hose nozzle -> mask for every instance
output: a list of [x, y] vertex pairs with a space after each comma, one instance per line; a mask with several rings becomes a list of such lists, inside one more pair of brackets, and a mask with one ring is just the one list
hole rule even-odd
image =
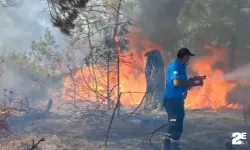
[[208, 77], [205, 75], [201, 75], [203, 76], [195, 76], [194, 78], [198, 80], [204, 80]]

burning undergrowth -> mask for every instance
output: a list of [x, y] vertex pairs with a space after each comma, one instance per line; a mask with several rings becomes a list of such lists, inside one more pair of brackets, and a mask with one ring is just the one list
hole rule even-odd
[[[163, 53], [163, 48], [159, 45], [152, 42], [143, 36], [141, 36], [142, 31], [137, 28], [128, 34], [127, 37], [130, 42], [128, 52], [123, 52], [120, 56], [121, 61], [120, 70], [120, 83], [122, 95], [121, 100], [121, 105], [138, 105], [142, 100], [146, 90], [145, 67], [145, 63], [144, 56], [146, 53], [155, 49], [160, 49]], [[96, 92], [104, 100], [100, 101], [106, 103], [105, 98], [107, 98], [106, 92], [107, 88], [107, 74], [103, 66], [94, 64], [92, 67], [84, 66], [80, 69], [78, 69], [74, 75], [65, 77], [64, 84], [64, 99], [72, 100], [75, 94], [75, 99], [96, 101]], [[230, 108], [239, 108], [239, 104], [232, 104], [228, 101], [227, 96], [233, 88], [236, 88], [238, 83], [234, 81], [218, 80], [206, 80], [203, 87], [194, 88], [190, 90], [186, 102], [186, 106], [188, 109], [207, 108], [212, 108], [214, 109], [227, 107]], [[204, 50], [210, 51], [211, 55], [195, 58], [191, 65], [191, 71], [198, 75], [206, 74], [209, 78], [216, 76], [222, 76], [226, 73], [225, 67], [223, 68], [217, 67], [218, 64], [224, 63], [227, 55], [227, 49], [222, 47], [217, 47], [209, 45], [204, 45]], [[109, 73], [110, 79], [110, 87], [114, 87], [111, 96], [114, 104], [117, 98], [116, 96], [116, 80], [117, 72], [114, 71]], [[111, 68], [116, 66], [116, 64], [111, 64]], [[93, 78], [93, 70], [95, 73], [95, 78]], [[127, 60], [131, 60], [128, 64]], [[165, 67], [168, 65], [165, 62]]]
[[[121, 60], [120, 67], [120, 78], [121, 84], [120, 82], [121, 91], [123, 94], [121, 98], [121, 103], [124, 105], [134, 105], [139, 104], [144, 95], [146, 88], [146, 83], [144, 71], [144, 54], [154, 49], [162, 49], [160, 45], [155, 44], [148, 40], [142, 39], [138, 33], [137, 29], [128, 35], [127, 34], [128, 39], [134, 39], [130, 40], [130, 48], [128, 52], [122, 53], [119, 55]], [[66, 76], [64, 83], [64, 99], [73, 99], [74, 95], [76, 95], [76, 99], [81, 99], [85, 100], [87, 99], [96, 101], [96, 92], [99, 93], [99, 97], [105, 98], [108, 96], [105, 93], [107, 89], [107, 81], [108, 75], [106, 72], [106, 68], [101, 65], [94, 65], [90, 67], [83, 66], [80, 70], [79, 68], [74, 75], [74, 81], [72, 80], [72, 76]], [[114, 101], [116, 98], [116, 87], [117, 71], [113, 71], [117, 64], [111, 64], [109, 69], [111, 70], [109, 74], [110, 82], [110, 87], [113, 87], [111, 94]], [[95, 90], [96, 82], [98, 85], [97, 92]], [[95, 71], [95, 79], [93, 79], [93, 71]], [[76, 93], [74, 93], [74, 88]]]
[[[232, 90], [232, 89], [237, 87], [238, 82], [236, 81], [232, 81], [220, 79], [214, 80], [213, 77], [218, 77], [223, 76], [226, 72], [225, 67], [217, 67], [216, 68], [217, 64], [221, 64], [225, 63], [225, 59], [227, 56], [227, 52], [226, 48], [222, 47], [214, 47], [210, 45], [205, 45], [204, 48], [209, 51], [211, 55], [197, 58], [192, 62], [191, 69], [196, 73], [200, 75], [205, 74], [209, 78], [205, 82], [204, 86], [201, 88], [194, 88], [190, 91], [186, 100], [186, 107], [189, 108], [211, 108], [215, 109], [225, 107], [233, 108], [237, 108], [240, 106], [236, 104], [231, 104], [229, 100], [228, 101], [227, 96]], [[221, 65], [224, 66], [226, 65]]]

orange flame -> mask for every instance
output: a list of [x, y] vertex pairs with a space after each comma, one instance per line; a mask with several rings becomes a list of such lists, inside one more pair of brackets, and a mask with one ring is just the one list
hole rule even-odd
[[[136, 34], [141, 31], [135, 28], [126, 36], [130, 41], [130, 48], [128, 52], [124, 53], [120, 53], [120, 91], [123, 93], [121, 97], [121, 104], [126, 105], [134, 105], [140, 103], [144, 95], [146, 88], [146, 84], [144, 68], [144, 54], [154, 49], [162, 50], [162, 47], [146, 39], [142, 39], [139, 34]], [[69, 100], [74, 98], [77, 99], [92, 100], [96, 100], [96, 95], [95, 91], [98, 91], [99, 95], [98, 96], [103, 99], [107, 98], [106, 89], [107, 91], [107, 74], [105, 69], [100, 65], [94, 65], [93, 68], [89, 67], [83, 67], [76, 72], [73, 76], [73, 81], [71, 75], [65, 77], [64, 82], [64, 91], [63, 98]], [[117, 72], [110, 72], [110, 80], [112, 80], [110, 83], [110, 90], [114, 89], [113, 90], [111, 97], [113, 100], [117, 99], [116, 94], [117, 91], [116, 86], [117, 76]], [[98, 84], [96, 89], [96, 83], [95, 79], [97, 79]], [[111, 68], [115, 68], [116, 64], [111, 66]], [[92, 77], [95, 73], [95, 78]], [[95, 70], [95, 72], [92, 71]]]
[[[162, 47], [141, 36], [142, 31], [138, 28], [134, 28], [127, 36], [130, 42], [130, 48], [128, 52], [122, 53], [120, 57], [121, 61], [120, 72], [120, 85], [122, 94], [121, 101], [122, 105], [134, 105], [140, 103], [146, 89], [146, 85], [144, 60], [144, 54], [154, 49], [163, 50]], [[96, 90], [100, 94], [97, 96], [103, 100], [107, 99], [106, 89], [107, 91], [107, 74], [105, 69], [99, 65], [95, 65], [91, 67], [83, 67], [77, 71], [74, 75], [70, 75], [65, 77], [64, 84], [64, 91], [63, 98], [70, 100], [75, 96], [75, 99], [81, 99], [96, 100]], [[204, 108], [208, 107], [217, 108], [223, 107], [227, 105], [227, 101], [226, 97], [228, 93], [235, 87], [238, 83], [221, 80], [206, 80], [202, 88], [194, 88], [190, 90], [187, 98], [185, 103], [186, 107], [190, 109], [197, 108]], [[191, 69], [198, 74], [201, 75], [205, 74], [210, 77], [216, 76], [220, 76], [224, 74], [223, 70], [217, 69], [214, 68], [214, 65], [219, 62], [223, 61], [226, 55], [226, 50], [223, 48], [216, 48], [208, 45], [204, 45], [206, 49], [210, 49], [213, 53], [213, 55], [204, 57], [197, 58], [192, 62]], [[117, 74], [116, 72], [111, 72], [110, 75], [110, 86], [111, 88], [116, 86]], [[117, 97], [116, 90], [113, 90], [111, 97], [114, 101]], [[92, 74], [95, 74], [95, 79], [99, 81], [97, 86]], [[226, 107], [238, 107], [238, 105], [229, 105]], [[130, 63], [125, 63], [130, 59]], [[112, 67], [116, 67], [116, 65], [112, 65]]]
[[[228, 93], [235, 87], [236, 87], [237, 83], [233, 81], [218, 80], [214, 80], [208, 79], [209, 80], [205, 80], [205, 82], [202, 88], [198, 87], [199, 88], [194, 88], [189, 91], [185, 104], [187, 108], [212, 108], [214, 109], [224, 107], [237, 108], [239, 106], [237, 105], [228, 105], [227, 96]], [[211, 78], [214, 77], [219, 77], [224, 75], [224, 71], [219, 69], [217, 69], [213, 66], [218, 63], [222, 62], [225, 60], [226, 52], [227, 52], [225, 48], [220, 47], [216, 48], [209, 45], [205, 45], [205, 49], [208, 49], [212, 51], [212, 55], [210, 56], [202, 57], [195, 59], [193, 63], [192, 61], [191, 69], [197, 73], [199, 75], [206, 75]]]

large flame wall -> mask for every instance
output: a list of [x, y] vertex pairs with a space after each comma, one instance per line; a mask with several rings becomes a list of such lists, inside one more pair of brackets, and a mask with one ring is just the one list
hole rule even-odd
[[187, 108], [212, 108], [229, 107], [238, 107], [238, 105], [234, 104], [235, 105], [231, 104], [228, 105], [227, 94], [238, 84], [234, 81], [225, 81], [227, 80], [212, 78], [215, 77], [219, 77], [224, 75], [224, 71], [214, 67], [218, 63], [224, 62], [227, 55], [227, 51], [225, 48], [221, 47], [213, 47], [209, 45], [205, 45], [204, 47], [205, 49], [210, 51], [212, 55], [203, 57], [197, 58], [193, 61], [191, 65], [191, 69], [199, 75], [207, 75], [208, 79], [204, 83], [203, 87], [197, 87], [190, 90], [186, 99], [186, 103], [185, 103]]
[[[122, 105], [134, 105], [140, 103], [146, 89], [146, 84], [144, 68], [144, 54], [154, 49], [162, 50], [162, 47], [146, 39], [142, 39], [140, 35], [141, 30], [135, 27], [132, 32], [126, 36], [130, 42], [130, 47], [129, 51], [124, 54], [120, 56], [120, 88], [122, 93], [121, 100]], [[92, 100], [96, 101], [96, 95], [94, 91], [96, 91], [95, 79], [97, 79], [98, 83], [97, 90], [99, 94], [99, 98], [104, 100], [107, 95], [106, 93], [107, 87], [107, 73], [104, 72], [106, 71], [101, 65], [95, 65], [92, 67], [84, 67], [78, 70], [73, 77], [75, 82], [72, 81], [72, 76], [65, 77], [64, 84], [64, 91], [63, 98], [65, 99], [72, 100], [75, 96], [75, 99], [85, 99]], [[110, 89], [112, 90], [117, 84], [117, 72], [110, 72]], [[117, 89], [115, 88], [112, 93], [112, 99], [115, 100], [117, 99]], [[110, 68], [116, 68], [116, 64], [115, 64]], [[93, 77], [94, 72], [96, 77], [94, 79]]]
[[[139, 32], [132, 32], [127, 36], [130, 41], [130, 50], [125, 54], [127, 55], [121, 57], [121, 60], [132, 60], [129, 65], [126, 63], [122, 63], [120, 68], [121, 72], [120, 78], [121, 84], [121, 92], [123, 92], [121, 99], [121, 103], [124, 105], [130, 105], [139, 104], [144, 94], [146, 88], [146, 84], [144, 68], [144, 55], [145, 53], [154, 49], [158, 49], [162, 50], [162, 47], [144, 38], [141, 38]], [[78, 70], [73, 76], [74, 82], [72, 80], [72, 76], [65, 77], [64, 84], [64, 91], [63, 98], [70, 100], [75, 96], [76, 99], [81, 99], [96, 100], [96, 96], [95, 92], [96, 88], [99, 93], [98, 97], [105, 99], [106, 95], [106, 89], [107, 75], [104, 70], [101, 70], [101, 66], [95, 65], [92, 67], [94, 68], [84, 67]], [[226, 97], [229, 92], [236, 86], [236, 83], [222, 80], [206, 80], [203, 87], [197, 87], [190, 90], [187, 98], [185, 104], [187, 108], [202, 108], [209, 107], [216, 108], [223, 107], [228, 104]], [[191, 69], [199, 75], [205, 74], [209, 77], [220, 76], [224, 74], [222, 70], [212, 67], [217, 63], [224, 60], [226, 55], [226, 49], [222, 48], [217, 48], [207, 45], [203, 48], [208, 49], [213, 53], [209, 56], [197, 58], [193, 60], [191, 65]], [[112, 80], [110, 87], [116, 86], [116, 73], [111, 73], [110, 76]], [[98, 84], [96, 87], [93, 77], [93, 68], [95, 71], [95, 76], [98, 80]], [[112, 95], [112, 99], [117, 99], [115, 89]], [[236, 106], [230, 105], [227, 107], [238, 107]]]

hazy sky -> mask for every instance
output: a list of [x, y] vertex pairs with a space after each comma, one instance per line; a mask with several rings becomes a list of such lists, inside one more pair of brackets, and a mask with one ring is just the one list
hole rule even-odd
[[31, 42], [33, 40], [39, 40], [40, 37], [43, 37], [46, 28], [49, 27], [56, 39], [56, 42], [62, 46], [64, 42], [64, 38], [58, 29], [53, 27], [50, 21], [50, 17], [47, 11], [43, 11], [46, 7], [45, 1], [39, 0], [20, 0], [22, 1], [18, 6], [11, 8], [0, 8], [0, 52], [4, 49], [20, 51], [26, 50], [30, 48]]

